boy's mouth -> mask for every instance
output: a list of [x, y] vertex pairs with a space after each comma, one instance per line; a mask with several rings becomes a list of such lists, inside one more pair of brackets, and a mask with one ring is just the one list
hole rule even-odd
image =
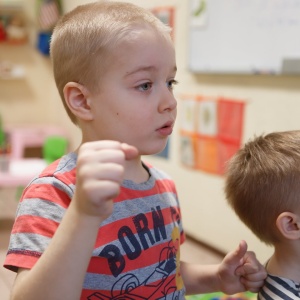
[[162, 135], [164, 136], [168, 136], [168, 135], [172, 134], [173, 128], [173, 124], [175, 124], [171, 121], [169, 121], [166, 123], [161, 127], [157, 129], [157, 132]]

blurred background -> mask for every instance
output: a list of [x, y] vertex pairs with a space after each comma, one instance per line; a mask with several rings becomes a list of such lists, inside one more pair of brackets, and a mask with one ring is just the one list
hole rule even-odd
[[[300, 30], [300, 6], [298, 1], [272, 1], [268, 0], [248, 1], [228, 0], [226, 7], [219, 0], [127, 0], [149, 9], [173, 28], [172, 34], [176, 50], [179, 85], [175, 87], [174, 93], [178, 100], [178, 120], [167, 147], [161, 154], [143, 158], [169, 173], [176, 182], [181, 204], [185, 231], [192, 239], [200, 242], [221, 254], [230, 251], [243, 239], [247, 241], [250, 249], [255, 251], [262, 263], [268, 258], [272, 250], [260, 242], [239, 220], [226, 203], [223, 190], [224, 180], [224, 166], [228, 158], [245, 142], [256, 134], [295, 129], [299, 129], [300, 94], [299, 73], [300, 45], [293, 33]], [[9, 174], [12, 170], [7, 165], [7, 156], [16, 160], [31, 159], [37, 168], [29, 167], [32, 172], [37, 172], [44, 157], [45, 140], [50, 136], [63, 136], [67, 141], [67, 150], [73, 150], [80, 143], [80, 132], [67, 117], [54, 83], [48, 45], [52, 29], [59, 16], [80, 4], [91, 2], [86, 0], [39, 1], [33, 0], [0, 0], [0, 107], [1, 129], [0, 218], [12, 220], [18, 197], [18, 188], [28, 181], [27, 165], [15, 166], [14, 174]], [[1, 248], [7, 248], [7, 241], [0, 238]], [[1, 230], [5, 229], [5, 223], [0, 222]], [[14, 175], [21, 182], [16, 183]]]

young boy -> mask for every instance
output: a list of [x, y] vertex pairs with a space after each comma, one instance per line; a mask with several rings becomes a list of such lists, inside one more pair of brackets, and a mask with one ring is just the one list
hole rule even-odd
[[179, 248], [184, 239], [179, 203], [173, 181], [164, 173], [142, 162], [140, 156], [158, 153], [165, 147], [168, 137], [172, 132], [176, 116], [176, 101], [173, 95], [176, 72], [175, 52], [170, 35], [170, 30], [147, 10], [127, 3], [102, 1], [78, 7], [63, 17], [56, 26], [51, 43], [51, 53], [57, 86], [71, 120], [82, 130], [82, 142], [77, 150], [65, 156], [51, 165], [25, 189], [18, 210], [5, 263], [6, 267], [18, 272], [12, 292], [12, 299], [71, 299], [184, 299], [184, 294], [216, 291], [220, 290], [230, 294], [246, 290], [257, 291], [267, 274], [252, 252], [247, 252], [247, 244], [242, 241], [236, 251], [228, 254], [220, 265], [198, 266], [181, 262]]
[[259, 292], [258, 299], [300, 299], [300, 270], [299, 266], [300, 256], [300, 204], [299, 200], [300, 190], [300, 131], [288, 131], [286, 132], [276, 132], [259, 136], [248, 142], [231, 160], [228, 167], [225, 189], [227, 198], [229, 203], [240, 218], [253, 232], [261, 241], [274, 246], [274, 253], [268, 261], [266, 265], [268, 276], [263, 287]]

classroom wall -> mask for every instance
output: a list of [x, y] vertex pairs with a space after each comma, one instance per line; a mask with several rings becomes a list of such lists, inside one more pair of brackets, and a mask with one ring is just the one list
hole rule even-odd
[[[227, 75], [199, 75], [189, 72], [187, 63], [188, 43], [188, 1], [176, 0], [131, 0], [129, 1], [147, 7], [174, 5], [176, 9], [175, 22], [175, 37], [174, 41], [177, 52], [178, 79], [179, 84], [175, 89], [175, 93], [178, 98], [178, 119], [180, 119], [181, 105], [180, 95], [189, 93], [236, 98], [246, 100], [245, 118], [243, 136], [244, 142], [255, 134], [277, 130], [299, 129], [300, 94], [299, 77], [289, 77], [257, 76], [247, 75], [241, 76]], [[237, 218], [227, 205], [223, 194], [224, 177], [185, 168], [180, 162], [179, 149], [179, 121], [170, 140], [170, 156], [168, 160], [156, 157], [148, 157], [144, 159], [167, 171], [176, 182], [182, 208], [184, 226], [187, 233], [197, 239], [225, 252], [234, 248], [242, 238], [247, 240], [250, 249], [254, 250], [262, 261], [266, 260], [272, 250], [261, 243]], [[24, 81], [5, 83], [0, 80], [0, 110], [5, 116], [5, 121], [12, 124], [52, 122], [66, 127], [70, 131], [74, 147], [79, 141], [79, 132], [67, 119], [61, 104], [52, 79], [51, 69], [47, 58], [42, 57], [30, 49], [26, 53], [30, 58], [29, 63], [25, 62], [23, 54], [22, 59], [28, 73]], [[90, 2], [86, 0], [64, 0], [64, 7], [66, 11], [71, 9], [77, 5]]]
[[[58, 94], [52, 74], [51, 63], [49, 57], [42, 54], [36, 48], [37, 40], [36, 0], [10, 0], [9, 2], [16, 5], [24, 10], [28, 22], [26, 27], [28, 35], [28, 44], [13, 45], [5, 43], [0, 43], [0, 62], [8, 62], [19, 67], [21, 66], [25, 74], [23, 77], [12, 79], [0, 79], [0, 114], [4, 124], [10, 127], [29, 126], [33, 125], [37, 126], [42, 125], [55, 125], [64, 127], [70, 135], [70, 144], [71, 148], [78, 144], [80, 140], [79, 130], [70, 122], [64, 109]], [[6, 0], [0, 0], [0, 5], [8, 3]]]
[[[157, 1], [131, 0], [130, 2], [151, 8], [157, 6], [165, 6], [172, 5], [176, 7], [175, 26], [175, 45], [177, 53], [178, 77], [179, 84], [174, 90], [179, 99], [181, 94], [201, 94], [215, 96], [221, 96], [246, 100], [245, 119], [243, 137], [243, 142], [255, 134], [277, 130], [298, 129], [300, 124], [298, 117], [300, 90], [298, 83], [299, 77], [252, 76], [200, 75], [189, 73], [187, 56], [188, 50], [188, 20], [189, 16], [188, 1], [172, 0]], [[255, 250], [261, 260], [267, 259], [272, 250], [263, 244], [243, 225], [229, 208], [226, 203], [223, 192], [224, 178], [222, 177], [198, 171], [187, 169], [180, 164], [179, 147], [179, 122], [177, 122], [171, 141], [170, 156], [169, 160], [150, 156], [145, 159], [170, 173], [176, 182], [182, 207], [185, 229], [190, 235], [220, 250], [226, 252], [233, 248], [242, 239], [246, 239], [249, 244], [249, 248]], [[67, 9], [73, 8], [72, 1], [65, 1]], [[180, 121], [180, 114], [181, 100], [178, 104], [178, 118]], [[79, 1], [83, 3], [89, 1]]]

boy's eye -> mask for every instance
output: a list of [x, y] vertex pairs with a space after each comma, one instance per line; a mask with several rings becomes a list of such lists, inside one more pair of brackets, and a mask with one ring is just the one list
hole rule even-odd
[[172, 90], [174, 87], [174, 85], [179, 84], [177, 83], [179, 82], [174, 79], [171, 80], [167, 82], [167, 87]]
[[147, 83], [144, 83], [138, 86], [139, 89], [143, 91], [145, 91], [149, 90], [152, 86], [153, 85], [149, 82], [145, 82]]

